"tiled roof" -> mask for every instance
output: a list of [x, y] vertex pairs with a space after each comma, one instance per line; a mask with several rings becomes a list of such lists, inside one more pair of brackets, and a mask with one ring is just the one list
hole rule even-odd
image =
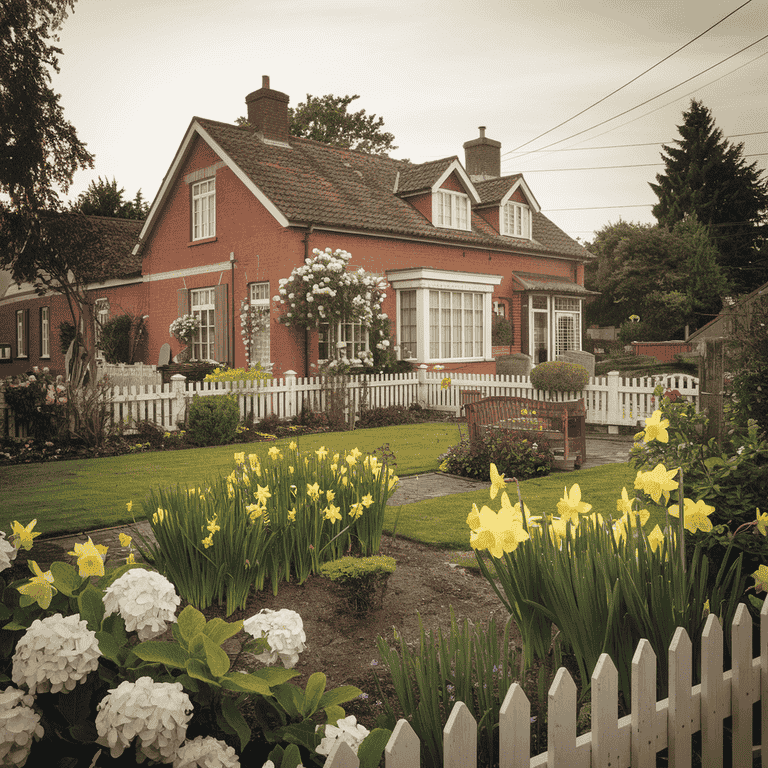
[[96, 216], [85, 216], [85, 220], [92, 231], [95, 235], [98, 251], [102, 258], [102, 269], [98, 275], [94, 275], [94, 279], [99, 281], [132, 277], [141, 274], [141, 257], [133, 255], [132, 251], [138, 240], [138, 238], [144, 221]]
[[513, 272], [512, 275], [521, 286], [525, 290], [545, 291], [584, 296], [589, 295], [597, 295], [596, 292], [588, 290], [585, 287], [567, 279], [549, 275], [531, 273]]
[[201, 118], [194, 119], [252, 182], [293, 225], [333, 226], [378, 234], [402, 235], [473, 246], [589, 259], [589, 253], [541, 214], [533, 214], [533, 241], [501, 236], [477, 214], [472, 215], [472, 231], [455, 230], [435, 227], [405, 199], [394, 193], [396, 179], [399, 191], [428, 188], [456, 158], [448, 158], [415, 166], [406, 161], [334, 147], [311, 140], [291, 137], [289, 146], [262, 142], [250, 129]]
[[498, 203], [521, 176], [520, 174], [513, 175], [473, 183], [481, 199], [481, 205], [491, 203]]

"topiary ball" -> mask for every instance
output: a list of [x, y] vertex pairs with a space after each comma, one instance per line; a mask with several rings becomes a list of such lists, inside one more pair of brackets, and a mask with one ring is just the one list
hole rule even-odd
[[590, 375], [584, 366], [563, 361], [550, 361], [541, 363], [531, 370], [530, 376], [531, 382], [536, 389], [552, 392], [575, 392], [580, 391], [587, 385]]

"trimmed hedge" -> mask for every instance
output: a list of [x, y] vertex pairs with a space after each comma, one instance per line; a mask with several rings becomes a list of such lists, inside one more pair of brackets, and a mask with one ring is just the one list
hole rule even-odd
[[536, 389], [552, 392], [577, 392], [582, 390], [587, 384], [589, 380], [589, 373], [583, 365], [561, 361], [550, 361], [541, 363], [532, 369], [530, 376], [531, 382]]

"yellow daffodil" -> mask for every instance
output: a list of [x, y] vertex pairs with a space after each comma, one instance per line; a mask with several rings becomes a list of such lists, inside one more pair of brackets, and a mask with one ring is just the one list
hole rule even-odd
[[350, 466], [354, 466], [357, 462], [357, 461], [356, 457], [350, 454], [346, 454], [345, 460], [349, 465]]
[[669, 492], [678, 488], [678, 482], [674, 479], [678, 472], [678, 469], [667, 470], [663, 464], [659, 463], [653, 470], [646, 472], [638, 472], [635, 480], [634, 487], [647, 493], [657, 504], [663, 495], [666, 503], [669, 501]]
[[[251, 504], [246, 506], [246, 512], [248, 512], [251, 523], [253, 523], [266, 512], [266, 507], [261, 504]], [[265, 519], [266, 522], [266, 516]]]
[[333, 456], [332, 461], [335, 464], [337, 464], [340, 458], [340, 454], [339, 453], [335, 453]]
[[207, 520], [207, 524], [206, 527], [210, 534], [212, 535], [221, 529], [218, 523], [218, 517], [214, 516], [212, 520]]
[[294, 466], [290, 465], [289, 464], [288, 469], [290, 474], [294, 474], [295, 470]]
[[32, 549], [34, 538], [40, 535], [40, 532], [34, 532], [33, 529], [36, 523], [36, 519], [33, 519], [26, 527], [14, 520], [12, 524], [12, 537], [15, 537], [13, 544], [18, 549], [22, 547], [26, 550]]
[[[715, 511], [715, 507], [705, 504], [702, 499], [694, 503], [690, 498], [684, 498], [684, 528], [692, 533], [698, 530], [705, 532], [711, 531], [713, 526], [708, 516]], [[674, 517], [679, 517], [679, 504], [673, 504], [668, 509], [669, 514]]]
[[297, 444], [296, 442], [292, 440], [289, 444], [289, 449], [292, 451], [296, 451], [297, 449]]
[[297, 512], [295, 508], [294, 508], [290, 510], [289, 510], [287, 514], [289, 522], [295, 522]]
[[124, 533], [120, 532], [119, 535], [120, 546], [126, 548], [131, 547], [132, 537]]
[[449, 377], [444, 377], [441, 381], [441, 389], [444, 390], [450, 388], [451, 384], [451, 378]]
[[761, 514], [759, 507], [756, 510], [756, 520], [758, 532], [764, 536], [768, 536], [768, 513]]
[[338, 468], [338, 464], [336, 463], [332, 463], [330, 466], [331, 473], [332, 472], [337, 472]]
[[259, 503], [266, 504], [267, 499], [271, 498], [272, 494], [269, 490], [268, 486], [263, 486], [257, 485], [256, 497]]
[[647, 523], [650, 517], [650, 512], [646, 509], [642, 509], [642, 510], [626, 512], [619, 520], [618, 522], [627, 528], [631, 528], [637, 525], [638, 519], [639, 517], [639, 524], [641, 528]]
[[495, 463], [490, 463], [490, 479], [491, 483], [490, 492], [490, 499], [495, 499], [499, 491], [505, 491], [506, 487], [505, 478], [503, 474], [499, 474]]
[[206, 537], [201, 542], [206, 549], [212, 547], [213, 545], [213, 538], [212, 534], [208, 534], [210, 535]]
[[245, 454], [244, 452], [240, 452], [238, 453], [234, 453], [234, 457], [235, 463], [239, 466], [241, 466], [245, 464]]
[[335, 498], [335, 492], [332, 490], [327, 490], [326, 493], [326, 497], [328, 502], [332, 502]]
[[360, 458], [363, 455], [361, 451], [356, 447], [349, 451], [351, 452], [347, 455], [350, 456], [356, 460]]
[[559, 545], [562, 540], [566, 537], [567, 531], [567, 520], [560, 518], [552, 518], [548, 527], [550, 537], [554, 545]]
[[126, 503], [127, 512], [128, 510], [129, 514], [132, 510], [133, 503], [132, 500]]
[[275, 461], [282, 458], [282, 454], [276, 446], [272, 446], [268, 452], [269, 456]]
[[130, 565], [131, 564], [136, 564], [135, 555], [131, 552], [126, 559], [125, 563]]
[[514, 551], [520, 543], [529, 539], [529, 535], [523, 526], [521, 516], [515, 516], [510, 506], [503, 507], [498, 513], [485, 506], [478, 510], [477, 505], [473, 504], [472, 510], [466, 521], [471, 530], [470, 537], [470, 546], [475, 549], [488, 550], [492, 557], [501, 558], [505, 552]]
[[42, 572], [36, 561], [29, 561], [29, 566], [35, 575], [27, 582], [17, 588], [20, 593], [32, 599], [43, 609], [47, 609], [50, 605], [53, 595], [57, 592], [56, 588], [52, 586], [54, 579], [51, 571]]
[[318, 500], [320, 495], [320, 490], [319, 485], [317, 482], [311, 485], [307, 483], [307, 495], [312, 499], [316, 501]]
[[328, 452], [324, 446], [321, 446], [321, 448], [316, 450], [315, 452], [320, 460], [324, 460], [328, 455]]
[[657, 524], [648, 537], [648, 541], [653, 551], [657, 551], [664, 541], [664, 535], [661, 530], [659, 525]]
[[363, 512], [364, 512], [364, 508], [362, 503], [359, 502], [355, 504], [350, 508], [350, 517], [355, 520], [362, 516]]
[[324, 511], [324, 518], [332, 523], [334, 523], [341, 520], [340, 507], [330, 504]]
[[256, 454], [248, 454], [248, 460], [252, 470], [259, 476], [261, 475], [261, 469], [259, 459]]
[[397, 485], [399, 481], [399, 477], [393, 474], [392, 474], [388, 482], [388, 491], [392, 491]]
[[166, 511], [158, 506], [157, 512], [153, 514], [153, 518], [152, 519], [154, 524], [162, 523], [166, 515]]
[[656, 440], [662, 443], [668, 443], [669, 439], [667, 429], [669, 426], [669, 419], [661, 419], [661, 410], [656, 410], [651, 416], [645, 420], [645, 427], [643, 439], [646, 443]]
[[558, 501], [557, 506], [558, 513], [563, 520], [567, 522], [570, 521], [574, 526], [578, 525], [579, 519], [579, 515], [588, 513], [593, 506], [581, 501], [581, 493], [579, 484], [573, 484], [569, 494], [567, 486], [564, 489], [564, 495], [562, 499]]
[[764, 565], [760, 565], [757, 571], [755, 571], [752, 575], [755, 580], [755, 584], [754, 587], [756, 592], [764, 592], [768, 586], [768, 566]]
[[368, 508], [369, 507], [373, 504], [373, 499], [371, 494], [369, 493], [364, 496], [361, 501], [364, 507]]
[[104, 575], [104, 557], [109, 549], [103, 545], [94, 544], [89, 536], [88, 541], [84, 544], [76, 543], [74, 546], [74, 551], [70, 551], [69, 554], [77, 558], [77, 563], [79, 570], [79, 576], [84, 577], [95, 576], [100, 577]]
[[628, 494], [626, 487], [622, 487], [622, 495], [621, 499], [617, 500], [617, 504], [616, 507], [618, 512], [622, 512], [624, 514], [630, 513], [632, 509], [633, 500], [629, 499]]

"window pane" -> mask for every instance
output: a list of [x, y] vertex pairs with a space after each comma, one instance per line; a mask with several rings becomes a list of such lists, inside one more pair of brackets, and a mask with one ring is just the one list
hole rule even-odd
[[417, 337], [416, 314], [416, 290], [400, 291], [400, 337], [401, 355], [403, 359], [411, 359], [417, 357]]
[[450, 292], [440, 292], [441, 342], [441, 351], [442, 357], [447, 358], [451, 357], [451, 329], [450, 306]]
[[474, 353], [477, 358], [483, 355], [483, 298], [481, 294], [474, 294], [475, 335], [474, 342]]
[[435, 359], [440, 358], [440, 327], [439, 304], [439, 291], [430, 291], [430, 358]]

